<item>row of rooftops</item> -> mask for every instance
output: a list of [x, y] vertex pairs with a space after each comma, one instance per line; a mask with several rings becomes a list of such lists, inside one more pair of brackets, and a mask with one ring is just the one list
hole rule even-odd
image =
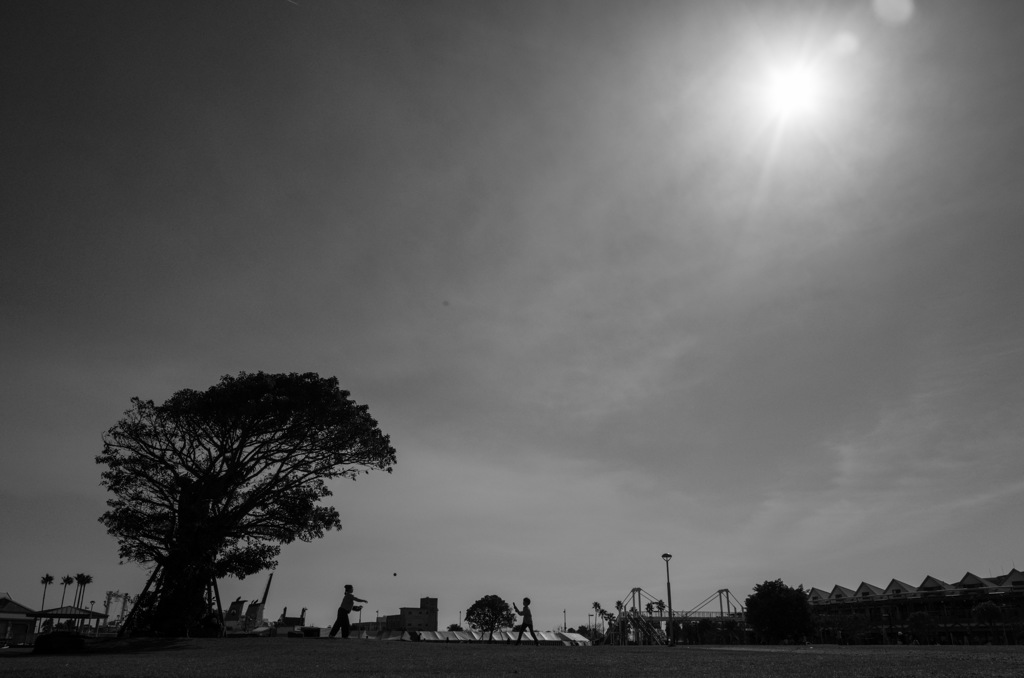
[[983, 578], [968, 572], [960, 581], [951, 584], [928, 575], [918, 586], [913, 586], [894, 578], [885, 588], [862, 582], [856, 590], [836, 585], [830, 592], [812, 587], [808, 592], [809, 602], [813, 605], [856, 602], [862, 600], [878, 601], [931, 596], [953, 596], [978, 593], [991, 594], [1000, 594], [1013, 592], [1024, 593], [1024, 575], [1015, 568], [1006, 574], [994, 577]]

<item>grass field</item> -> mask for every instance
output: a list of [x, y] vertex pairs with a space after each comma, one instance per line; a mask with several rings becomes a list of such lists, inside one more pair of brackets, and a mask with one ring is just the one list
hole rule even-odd
[[280, 676], [290, 678], [341, 676], [440, 678], [447, 677], [558, 676], [574, 678], [592, 676], [660, 676], [761, 678], [774, 677], [926, 678], [978, 677], [1021, 678], [1024, 674], [1024, 646], [998, 647], [933, 647], [915, 646], [857, 647], [816, 646], [812, 647], [577, 647], [391, 642], [348, 640], [266, 638], [194, 639], [160, 641], [112, 641], [94, 646], [88, 654], [39, 656], [23, 649], [0, 650], [0, 677], [9, 678], [32, 676], [80, 678], [247, 677]]

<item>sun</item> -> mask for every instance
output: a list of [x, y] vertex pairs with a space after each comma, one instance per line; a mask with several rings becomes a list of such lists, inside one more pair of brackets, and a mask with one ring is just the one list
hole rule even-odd
[[807, 64], [792, 64], [772, 70], [769, 74], [764, 93], [765, 103], [771, 113], [781, 118], [810, 115], [816, 112], [820, 103], [822, 92], [822, 85], [820, 76], [814, 68]]

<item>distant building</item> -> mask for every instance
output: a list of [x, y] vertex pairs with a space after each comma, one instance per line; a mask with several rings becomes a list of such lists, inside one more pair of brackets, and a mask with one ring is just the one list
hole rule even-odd
[[421, 598], [419, 607], [415, 608], [401, 607], [398, 615], [387, 615], [385, 622], [385, 629], [393, 630], [437, 631], [438, 617], [438, 598]]
[[36, 618], [27, 616], [35, 611], [11, 599], [8, 593], [0, 592], [0, 646], [26, 643], [32, 639]]
[[[928, 575], [917, 587], [893, 578], [884, 588], [862, 582], [855, 590], [835, 585], [829, 592], [813, 587], [807, 593], [815, 620], [817, 642], [881, 644], [909, 643], [932, 644], [1024, 644], [1024, 575], [1015, 568], [1005, 575], [983, 578], [968, 572], [957, 583], [948, 583]], [[992, 603], [985, 614], [977, 607], [985, 602]]]

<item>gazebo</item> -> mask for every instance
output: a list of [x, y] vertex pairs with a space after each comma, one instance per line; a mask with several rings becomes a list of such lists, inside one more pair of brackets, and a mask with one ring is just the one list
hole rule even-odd
[[109, 615], [99, 612], [74, 606], [64, 606], [57, 608], [29, 613], [25, 616], [46, 619], [85, 620], [91, 620], [106, 619]]

